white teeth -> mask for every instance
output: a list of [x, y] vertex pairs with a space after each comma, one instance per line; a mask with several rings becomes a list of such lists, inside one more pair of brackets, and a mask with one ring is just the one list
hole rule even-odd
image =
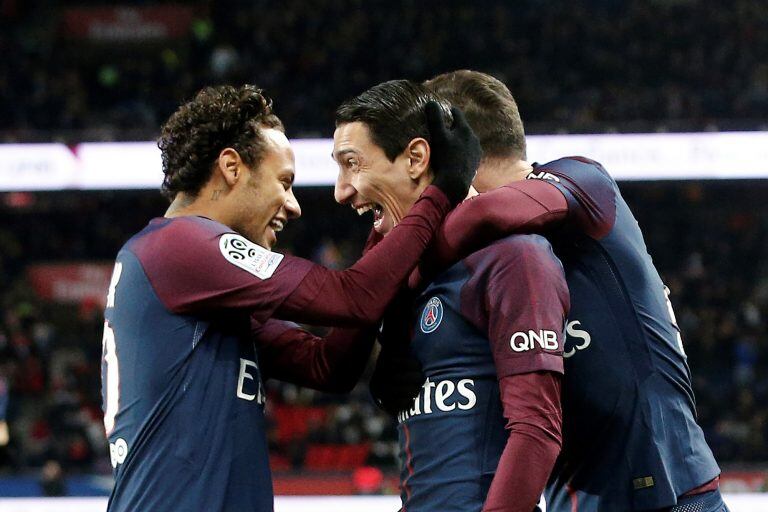
[[358, 215], [362, 215], [373, 208], [373, 206], [369, 204], [359, 207], [354, 209], [357, 211]]
[[270, 227], [276, 232], [282, 231], [283, 227], [284, 228], [285, 224], [283, 221], [279, 220], [272, 220], [270, 223]]

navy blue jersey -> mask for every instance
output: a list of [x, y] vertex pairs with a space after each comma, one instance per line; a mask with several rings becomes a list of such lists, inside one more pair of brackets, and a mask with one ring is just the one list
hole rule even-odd
[[109, 504], [109, 511], [272, 511], [273, 497], [264, 422], [264, 394], [258, 357], [250, 333], [250, 317], [265, 320], [309, 271], [309, 264], [295, 260], [289, 265], [280, 265], [283, 256], [257, 246], [219, 223], [196, 216], [156, 220], [126, 243], [118, 255], [105, 312], [102, 373], [105, 422], [115, 483]]
[[402, 462], [401, 478], [403, 510], [410, 512], [480, 511], [482, 507], [508, 437], [500, 397], [498, 380], [513, 375], [539, 371], [562, 372], [563, 329], [568, 306], [568, 294], [561, 266], [547, 241], [538, 235], [513, 235], [476, 252], [439, 275], [416, 300], [411, 347], [427, 378], [411, 409], [400, 414], [398, 427]]
[[568, 217], [562, 230], [552, 237], [556, 253], [564, 265], [571, 301], [571, 310], [566, 328], [565, 373], [563, 384], [563, 450], [547, 491], [548, 510], [626, 511], [664, 508], [676, 504], [678, 497], [716, 477], [720, 471], [696, 421], [690, 373], [680, 334], [666, 289], [647, 251], [640, 228], [621, 195], [617, 185], [599, 163], [574, 156], [538, 166], [528, 177], [547, 180], [564, 194], [568, 203]]

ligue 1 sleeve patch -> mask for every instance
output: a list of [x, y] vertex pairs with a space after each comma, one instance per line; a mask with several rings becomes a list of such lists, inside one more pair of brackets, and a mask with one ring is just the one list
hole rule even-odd
[[246, 271], [263, 280], [269, 279], [274, 273], [276, 269], [284, 257], [282, 254], [272, 252], [248, 240], [240, 235], [232, 233], [226, 233], [220, 237], [219, 247], [225, 259], [234, 265]]
[[441, 300], [437, 297], [430, 298], [425, 307], [421, 316], [420, 327], [423, 333], [428, 334], [434, 332], [439, 326], [443, 318], [443, 306]]

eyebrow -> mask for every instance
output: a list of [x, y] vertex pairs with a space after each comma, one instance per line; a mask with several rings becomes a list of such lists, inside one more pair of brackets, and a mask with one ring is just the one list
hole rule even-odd
[[346, 148], [333, 152], [332, 152], [331, 156], [333, 160], [337, 161], [343, 157], [344, 156], [350, 153], [357, 153], [357, 150], [350, 148]]

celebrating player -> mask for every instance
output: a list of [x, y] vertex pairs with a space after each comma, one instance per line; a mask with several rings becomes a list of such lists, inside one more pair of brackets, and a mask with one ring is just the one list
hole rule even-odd
[[718, 512], [727, 510], [718, 490], [719, 469], [697, 423], [690, 374], [680, 334], [666, 288], [648, 255], [641, 232], [616, 183], [599, 163], [576, 156], [534, 166], [527, 164], [523, 127], [514, 99], [502, 82], [479, 72], [459, 71], [438, 76], [425, 84], [464, 110], [483, 147], [484, 156], [474, 185], [482, 194], [462, 204], [446, 222], [436, 238], [436, 249], [421, 268], [423, 274], [444, 266], [503, 233], [547, 230], [564, 265], [571, 298], [571, 309], [566, 330], [565, 373], [563, 384], [563, 450], [547, 489], [547, 511], [579, 512], [649, 510]]
[[[537, 502], [560, 448], [560, 390], [563, 332], [568, 296], [562, 269], [545, 239], [535, 235], [516, 235], [484, 247], [441, 274], [417, 294], [412, 304], [399, 297], [384, 320], [382, 337], [388, 340], [412, 333], [411, 346], [426, 375], [416, 398], [398, 416], [402, 459], [402, 509], [411, 512], [434, 511], [531, 511]], [[333, 154], [340, 168], [335, 191], [336, 200], [361, 212], [373, 210], [373, 237], [382, 236], [384, 244], [426, 185], [431, 158], [452, 148], [435, 103], [428, 107], [426, 120], [421, 107], [435, 96], [422, 86], [406, 81], [391, 81], [376, 86], [343, 104], [337, 111]]]
[[[157, 218], [125, 244], [118, 255], [107, 299], [103, 344], [102, 385], [106, 429], [116, 483], [109, 502], [110, 511], [269, 511], [274, 507], [265, 433], [262, 371], [253, 338], [282, 336], [267, 319], [276, 318], [322, 324], [374, 325], [424, 249], [447, 210], [465, 196], [480, 156], [477, 141], [459, 115], [452, 136], [469, 150], [459, 163], [440, 160], [457, 172], [445, 172], [438, 164], [432, 187], [425, 184], [413, 207], [388, 237], [347, 271], [332, 271], [302, 259], [276, 253], [270, 250], [287, 221], [301, 214], [293, 193], [294, 155], [268, 99], [255, 86], [221, 87], [203, 89], [192, 101], [179, 108], [163, 126], [160, 142], [165, 178], [161, 189], [172, 201], [164, 218]], [[272, 345], [265, 358], [276, 366], [262, 369], [266, 374], [291, 377], [306, 371], [308, 381], [324, 379], [313, 358], [322, 352], [295, 348], [313, 345], [314, 338], [302, 338], [293, 331], [281, 346]]]

